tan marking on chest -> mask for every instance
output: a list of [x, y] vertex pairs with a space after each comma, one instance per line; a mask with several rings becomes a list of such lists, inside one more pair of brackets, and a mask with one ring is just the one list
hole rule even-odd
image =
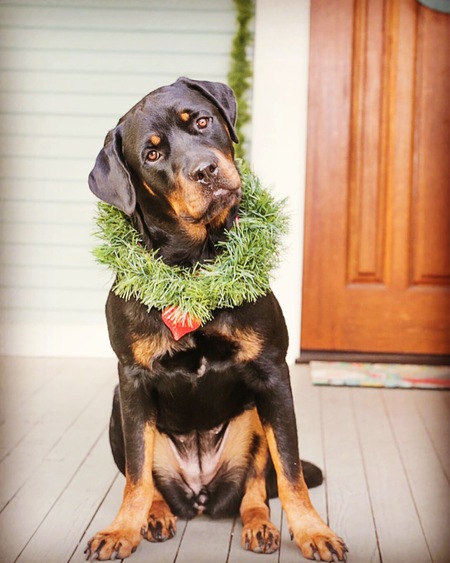
[[250, 327], [244, 328], [244, 329], [231, 326], [225, 323], [221, 324], [215, 325], [211, 332], [221, 336], [232, 342], [233, 344], [237, 345], [236, 360], [239, 362], [244, 362], [251, 361], [257, 358], [262, 351], [264, 342], [263, 337]]
[[262, 352], [263, 341], [261, 336], [257, 332], [252, 329], [243, 329], [245, 330], [237, 329], [233, 335], [236, 339], [240, 347], [240, 351], [237, 355], [237, 359], [244, 362], [254, 360]]
[[150, 368], [156, 359], [167, 354], [171, 355], [179, 351], [187, 350], [193, 346], [193, 339], [188, 335], [184, 337], [178, 342], [169, 336], [161, 333], [157, 333], [147, 337], [143, 337], [137, 336], [131, 346], [134, 359], [137, 363], [146, 368]]

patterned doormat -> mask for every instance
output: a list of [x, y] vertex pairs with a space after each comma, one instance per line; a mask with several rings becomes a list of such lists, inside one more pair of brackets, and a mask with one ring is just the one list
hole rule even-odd
[[399, 388], [446, 389], [450, 389], [450, 366], [431, 366], [396, 364], [382, 364], [310, 361], [311, 378], [314, 385], [349, 386]]

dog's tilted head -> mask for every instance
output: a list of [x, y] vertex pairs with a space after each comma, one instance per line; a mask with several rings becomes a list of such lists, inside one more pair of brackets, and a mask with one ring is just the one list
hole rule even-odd
[[[234, 127], [236, 118], [236, 101], [232, 90], [224, 84], [180, 78], [173, 84], [151, 92], [130, 110], [108, 134], [89, 178], [89, 186], [97, 197], [117, 207], [130, 216], [149, 247], [157, 248], [168, 263], [190, 263], [210, 257], [212, 244], [221, 238], [225, 228], [229, 228], [235, 217], [241, 196], [241, 181], [234, 163], [233, 142], [238, 142]], [[177, 240], [178, 249], [171, 245], [171, 239]], [[180, 246], [180, 236], [185, 239]]]

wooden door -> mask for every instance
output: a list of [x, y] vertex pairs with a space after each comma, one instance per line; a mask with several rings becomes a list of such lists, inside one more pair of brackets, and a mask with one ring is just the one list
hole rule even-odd
[[450, 354], [450, 16], [430, 10], [413, 0], [315, 0], [311, 4], [311, 37], [305, 245], [301, 353], [309, 351], [349, 351], [391, 354]]

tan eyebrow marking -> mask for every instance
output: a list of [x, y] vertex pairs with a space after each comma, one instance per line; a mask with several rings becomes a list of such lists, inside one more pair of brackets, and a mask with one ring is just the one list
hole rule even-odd
[[191, 116], [190, 115], [188, 112], [181, 112], [180, 115], [180, 119], [181, 117], [182, 121], [187, 122], [189, 121]]
[[159, 145], [161, 142], [161, 137], [157, 135], [152, 135], [150, 138], [150, 142], [155, 146]]

